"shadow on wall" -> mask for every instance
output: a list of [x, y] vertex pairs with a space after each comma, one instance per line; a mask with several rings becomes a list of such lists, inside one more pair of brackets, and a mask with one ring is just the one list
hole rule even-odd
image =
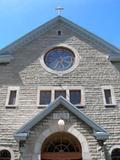
[[[27, 72], [30, 76], [31, 74], [34, 79], [35, 76], [34, 71], [34, 69], [36, 73], [39, 69], [41, 74], [45, 77], [45, 71], [40, 65], [40, 64], [39, 60], [38, 60], [43, 53], [44, 50], [50, 46], [57, 45], [63, 43], [74, 46], [74, 44], [77, 50], [78, 48], [78, 52], [81, 52], [81, 48], [82, 46], [79, 41], [84, 42], [93, 48], [97, 49], [98, 50], [102, 50], [103, 53], [104, 51], [100, 46], [88, 39], [87, 35], [85, 35], [82, 33], [77, 34], [72, 30], [75, 28], [69, 28], [71, 27], [63, 23], [60, 24], [55, 24], [45, 33], [41, 35], [38, 35], [37, 38], [33, 39], [27, 44], [18, 49], [13, 53], [12, 53], [14, 57], [14, 61], [13, 59], [10, 64], [3, 66], [5, 65], [0, 65], [0, 75], [1, 73], [0, 80], [0, 84], [3, 85], [7, 84], [11, 85], [15, 84], [20, 85], [24, 84], [24, 80], [25, 80], [31, 77], [27, 76], [26, 75]], [[63, 32], [62, 36], [59, 37], [56, 33], [56, 31], [60, 28]], [[50, 77], [50, 74], [46, 75]], [[77, 41], [75, 40], [78, 39], [80, 39]], [[28, 69], [28, 70], [26, 69], [27, 67]], [[22, 71], [22, 76], [21, 74]]]
[[116, 69], [120, 72], [120, 62], [115, 62], [113, 63], [112, 61], [112, 63]]

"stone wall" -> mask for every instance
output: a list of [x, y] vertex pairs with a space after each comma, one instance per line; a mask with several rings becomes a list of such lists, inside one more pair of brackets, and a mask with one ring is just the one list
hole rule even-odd
[[[110, 135], [110, 139], [106, 141], [108, 151], [112, 145], [118, 145], [120, 138], [120, 98], [120, 79], [119, 64], [113, 64], [108, 60], [107, 56], [110, 50], [101, 47], [97, 43], [92, 41], [89, 37], [84, 37], [82, 33], [78, 35], [71, 30], [64, 24], [57, 24], [59, 25], [52, 28], [51, 27], [49, 32], [40, 36], [39, 38], [35, 39], [27, 45], [17, 50], [14, 54], [14, 60], [12, 60], [10, 64], [5, 65], [1, 64], [0, 67], [0, 146], [11, 147], [15, 153], [15, 156], [17, 160], [19, 150], [18, 143], [14, 140], [13, 133], [34, 116], [44, 108], [38, 109], [37, 104], [37, 90], [38, 86], [56, 86], [60, 85], [71, 86], [80, 86], [84, 87], [85, 93], [85, 107], [81, 110], [85, 113], [93, 120], [106, 129]], [[78, 53], [80, 58], [78, 67], [73, 71], [62, 76], [56, 75], [48, 72], [41, 66], [40, 62], [40, 58], [46, 49], [59, 44], [65, 44], [76, 49]], [[5, 105], [8, 86], [20, 86], [19, 98], [19, 102], [17, 108], [7, 108]], [[106, 108], [103, 103], [103, 99], [101, 86], [108, 86], [108, 85], [112, 86], [114, 90], [117, 106], [109, 108]], [[86, 136], [90, 144], [90, 150], [92, 154], [93, 159], [97, 160], [100, 155], [96, 156], [96, 147], [97, 143], [90, 134]], [[57, 33], [58, 29], [62, 31], [62, 36], [58, 36]], [[96, 144], [93, 148], [92, 143]]]

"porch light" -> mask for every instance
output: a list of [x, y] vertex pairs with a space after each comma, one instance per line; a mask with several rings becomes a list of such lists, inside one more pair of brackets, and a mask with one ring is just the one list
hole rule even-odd
[[63, 119], [59, 119], [58, 122], [59, 129], [62, 131], [63, 130], [64, 130], [65, 123]]

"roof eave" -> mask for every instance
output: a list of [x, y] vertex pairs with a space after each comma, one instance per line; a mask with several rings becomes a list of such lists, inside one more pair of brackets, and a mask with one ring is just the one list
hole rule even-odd
[[86, 124], [92, 128], [97, 131], [106, 132], [105, 129], [104, 129], [91, 120], [91, 119], [82, 112], [75, 107], [74, 106], [74, 105], [69, 102], [63, 97], [60, 97], [58, 98], [46, 108], [46, 109], [39, 113], [32, 119], [17, 131], [16, 133], [22, 132], [26, 132], [30, 130], [38, 121], [38, 120], [40, 121], [46, 116], [53, 111], [56, 107], [60, 105], [60, 104], [63, 105], [74, 114], [80, 119], [86, 123]]
[[44, 24], [30, 32], [24, 36], [20, 38], [11, 44], [0, 50], [0, 55], [3, 52], [9, 51], [10, 53], [14, 51], [24, 45], [28, 43], [38, 36], [38, 35], [45, 34], [43, 33], [47, 32], [51, 25], [54, 25], [56, 21], [62, 21], [66, 23], [71, 27], [69, 28], [73, 27], [74, 31], [74, 33], [75, 31], [78, 35], [80, 31], [81, 32], [87, 36], [93, 39], [94, 42], [100, 44], [102, 48], [106, 48], [112, 51], [111, 52], [110, 54], [113, 53], [111, 54], [115, 53], [119, 55], [120, 53], [120, 49], [119, 49], [113, 45], [101, 38], [95, 35], [94, 33], [90, 32], [74, 23], [71, 21], [61, 16], [58, 16], [56, 17]]
[[53, 25], [57, 20], [61, 19], [61, 16], [58, 16], [56, 17], [51, 20], [50, 20], [47, 22], [34, 29], [23, 36], [22, 36], [13, 42], [6, 46], [0, 50], [0, 54], [5, 53], [3, 52], [8, 52], [13, 54], [14, 51], [19, 48], [24, 46], [25, 45], [30, 42], [39, 35], [41, 35], [47, 32], [49, 28], [49, 26]]
[[114, 56], [109, 56], [109, 60], [112, 62], [120, 62], [120, 56], [116, 56], [112, 55]]
[[109, 134], [106, 132], [100, 132], [94, 131], [93, 133], [95, 137], [98, 141], [100, 140], [104, 141], [108, 139], [109, 138]]
[[[101, 141], [105, 141], [109, 138], [109, 134], [105, 132], [100, 132], [94, 131], [93, 134], [98, 141], [103, 140]], [[29, 134], [27, 133], [17, 133], [13, 135], [15, 136], [13, 137], [17, 140], [15, 141], [26, 141], [27, 138]]]
[[16, 141], [20, 142], [18, 141], [26, 141], [27, 137], [28, 137], [28, 133], [16, 133], [18, 134], [14, 134], [14, 139], [15, 137]]
[[0, 64], [3, 64], [10, 63], [10, 61], [14, 59], [14, 57], [10, 55], [0, 55]]
[[104, 45], [105, 48], [108, 48], [112, 50], [114, 52], [112, 53], [120, 54], [120, 49], [110, 43], [98, 36], [91, 32], [80, 26], [65, 18], [61, 16], [60, 18], [65, 22], [66, 22], [70, 25], [77, 29], [77, 30], [81, 32], [82, 31], [84, 33], [88, 36], [92, 38], [97, 42], [102, 45]]
[[[101, 127], [98, 125], [87, 116], [79, 110], [76, 108], [69, 102], [64, 98], [62, 97], [57, 98], [51, 105], [50, 105], [43, 111], [39, 113], [32, 119], [22, 127], [15, 133], [16, 137], [20, 137], [18, 136], [25, 133], [29, 133], [29, 132], [33, 126], [34, 126], [44, 118], [50, 113], [58, 106], [61, 104], [62, 105], [63, 105], [75, 115], [89, 126], [93, 129], [94, 132], [95, 130], [94, 134], [97, 139], [100, 139], [100, 136], [104, 136], [105, 137], [107, 134], [106, 130]], [[97, 134], [100, 133], [102, 134]], [[106, 138], [102, 138], [104, 139]]]

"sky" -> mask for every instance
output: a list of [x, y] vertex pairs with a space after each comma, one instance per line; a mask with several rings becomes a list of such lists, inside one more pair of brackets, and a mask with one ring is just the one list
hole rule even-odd
[[120, 0], [0, 0], [0, 47], [1, 49], [23, 36], [29, 32], [43, 24], [53, 18], [57, 16], [55, 9], [57, 6], [61, 6], [65, 9], [64, 10], [61, 15], [66, 18], [72, 21], [82, 27], [102, 38], [112, 44], [118, 48], [120, 48]]

